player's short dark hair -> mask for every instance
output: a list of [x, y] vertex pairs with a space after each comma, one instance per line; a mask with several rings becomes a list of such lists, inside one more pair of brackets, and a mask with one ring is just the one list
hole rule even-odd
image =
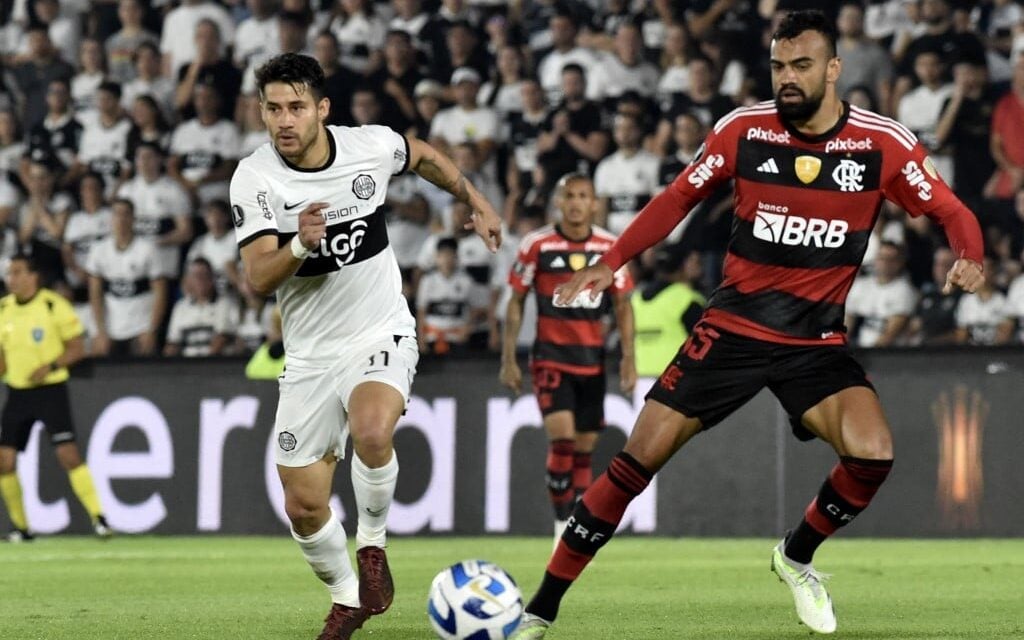
[[31, 255], [26, 253], [18, 252], [10, 258], [10, 262], [19, 261], [24, 263], [29, 272], [38, 275], [40, 272], [38, 261]]
[[318, 103], [324, 96], [324, 73], [318, 62], [312, 57], [300, 54], [290, 53], [284, 53], [272, 58], [258, 69], [255, 74], [259, 93], [263, 95], [267, 84], [277, 82], [289, 84], [295, 89], [299, 85], [307, 87]]
[[457, 253], [458, 247], [458, 240], [454, 237], [443, 237], [438, 240], [436, 246], [436, 252], [440, 252], [443, 250], [449, 250]]
[[778, 27], [772, 35], [772, 40], [788, 40], [796, 38], [805, 31], [817, 31], [826, 39], [830, 50], [830, 57], [836, 57], [836, 45], [838, 34], [834, 23], [820, 10], [801, 10], [791, 12], [785, 15]]

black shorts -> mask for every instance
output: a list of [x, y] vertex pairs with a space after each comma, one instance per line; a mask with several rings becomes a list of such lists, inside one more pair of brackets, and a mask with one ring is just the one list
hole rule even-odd
[[32, 427], [37, 420], [43, 422], [54, 446], [75, 440], [75, 432], [71, 412], [67, 383], [59, 383], [28, 389], [8, 389], [7, 400], [0, 415], [0, 446], [12, 447], [19, 451], [24, 451], [31, 434]]
[[576, 432], [595, 432], [604, 428], [604, 400], [606, 392], [606, 380], [603, 372], [595, 375], [580, 375], [542, 366], [531, 367], [534, 390], [542, 415], [546, 416], [554, 412], [567, 410], [573, 413]]
[[701, 421], [703, 428], [708, 429], [720, 422], [767, 386], [778, 399], [789, 416], [794, 435], [803, 440], [815, 438], [801, 423], [802, 415], [827, 397], [849, 387], [861, 386], [873, 389], [863, 369], [852, 356], [847, 347], [842, 345], [798, 346], [773, 343], [739, 335], [699, 322], [692, 334], [646, 396]]

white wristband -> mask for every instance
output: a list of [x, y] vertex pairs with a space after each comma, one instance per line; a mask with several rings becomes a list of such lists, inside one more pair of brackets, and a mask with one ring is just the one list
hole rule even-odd
[[299, 260], [303, 260], [313, 253], [312, 250], [306, 248], [301, 242], [299, 235], [296, 234], [290, 243], [290, 248], [294, 257]]

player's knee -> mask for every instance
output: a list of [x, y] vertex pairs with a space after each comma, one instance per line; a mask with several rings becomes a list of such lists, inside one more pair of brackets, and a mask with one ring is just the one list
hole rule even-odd
[[853, 442], [847, 442], [847, 455], [857, 458], [871, 460], [891, 460], [894, 456], [892, 437], [888, 428], [876, 430], [872, 433]]
[[286, 498], [285, 510], [294, 530], [301, 535], [309, 535], [316, 532], [330, 514], [328, 505], [296, 496]]
[[368, 457], [373, 458], [386, 457], [392, 446], [392, 430], [382, 419], [371, 418], [361, 421], [358, 425], [353, 423], [351, 433], [354, 445], [361, 459], [366, 463]]

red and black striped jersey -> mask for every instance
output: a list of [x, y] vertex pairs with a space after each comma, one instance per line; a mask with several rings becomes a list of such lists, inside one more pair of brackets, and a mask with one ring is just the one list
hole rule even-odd
[[710, 298], [704, 320], [723, 329], [768, 341], [797, 344], [845, 343], [843, 322], [845, 301], [864, 254], [883, 199], [892, 200], [914, 216], [926, 215], [943, 225], [956, 255], [981, 262], [983, 249], [977, 218], [953, 195], [912, 133], [896, 121], [844, 103], [844, 114], [830, 131], [816, 137], [805, 136], [780, 118], [772, 101], [733, 111], [716, 124], [694, 161], [642, 212], [603, 260], [614, 270], [667, 234], [694, 205], [712, 193], [722, 183], [733, 178], [735, 219], [724, 267], [724, 280]]
[[[603, 370], [605, 329], [604, 319], [611, 308], [610, 298], [602, 293], [596, 300], [590, 300], [589, 291], [580, 294], [569, 306], [555, 306], [553, 299], [555, 287], [569, 280], [574, 272], [594, 263], [612, 247], [616, 237], [604, 229], [593, 226], [589, 237], [579, 241], [571, 240], [563, 234], [557, 225], [547, 225], [522, 238], [515, 265], [509, 275], [509, 283], [517, 293], [525, 294], [532, 288], [536, 295], [538, 314], [537, 332], [532, 354], [534, 364], [582, 375], [596, 374]], [[628, 294], [635, 286], [627, 268], [617, 269], [609, 295]]]

